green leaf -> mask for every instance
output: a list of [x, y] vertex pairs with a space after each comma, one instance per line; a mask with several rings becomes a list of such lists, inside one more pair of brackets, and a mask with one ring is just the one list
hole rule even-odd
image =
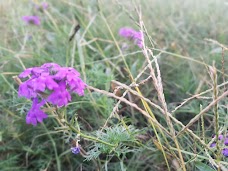
[[199, 161], [197, 161], [196, 163], [195, 161], [195, 166], [201, 171], [216, 171], [207, 165]]

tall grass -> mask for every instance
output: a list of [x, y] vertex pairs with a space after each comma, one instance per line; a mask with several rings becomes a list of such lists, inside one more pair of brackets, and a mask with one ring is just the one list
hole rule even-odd
[[[0, 2], [0, 69], [1, 107], [0, 124], [0, 170], [171, 170], [228, 170], [228, 159], [221, 153], [225, 147], [224, 140], [219, 140], [219, 135], [227, 136], [227, 83], [227, 61], [228, 7], [225, 1], [202, 0], [184, 1], [147, 0], [137, 1], [99, 0], [95, 1], [76, 1], [70, 0], [48, 1], [49, 7], [43, 11], [39, 11], [34, 8], [34, 4], [40, 4], [40, 1], [8, 1]], [[44, 110], [48, 113], [49, 117], [35, 127], [25, 123], [25, 116], [31, 106], [31, 101], [18, 97], [17, 75], [26, 68], [41, 65], [48, 62], [54, 62], [64, 66], [70, 66], [77, 69], [88, 86], [84, 98], [74, 95], [71, 103], [61, 109], [47, 104]], [[118, 29], [128, 26], [141, 32], [144, 36], [142, 49], [118, 35]], [[27, 25], [21, 20], [22, 15], [40, 15], [42, 22], [41, 26]], [[81, 151], [78, 155], [72, 154], [70, 149], [75, 142], [79, 143]], [[78, 23], [81, 27], [73, 39], [68, 41], [72, 31]], [[217, 142], [215, 148], [210, 148], [213, 142]]]

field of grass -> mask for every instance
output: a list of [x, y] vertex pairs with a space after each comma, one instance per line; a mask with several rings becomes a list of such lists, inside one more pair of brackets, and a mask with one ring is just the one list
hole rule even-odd
[[[0, 2], [0, 143], [0, 170], [5, 171], [17, 170], [22, 171], [33, 170], [46, 171], [73, 171], [77, 170], [88, 171], [167, 171], [211, 171], [215, 170], [224, 171], [228, 170], [228, 92], [227, 87], [228, 81], [228, 2], [224, 0], [128, 0], [124, 1], [116, 0], [47, 0], [48, 6], [45, 10], [41, 5], [43, 1], [35, 0], [5, 0]], [[51, 62], [56, 63], [63, 67], [73, 67], [80, 73], [80, 77], [87, 85], [84, 96], [73, 94], [70, 102], [62, 108], [47, 102], [42, 109], [49, 116], [36, 126], [26, 123], [26, 115], [31, 107], [32, 101], [18, 96], [18, 75], [27, 68], [44, 65]], [[142, 47], [137, 46], [132, 39], [127, 39], [119, 34], [119, 30], [126, 27], [131, 28], [143, 34]], [[39, 16], [41, 23], [37, 25], [24, 22], [21, 17], [30, 15]], [[80, 153], [74, 155], [71, 150], [72, 146], [80, 148]], [[74, 28], [79, 25], [80, 29], [74, 35]], [[72, 40], [68, 41], [72, 34]]]

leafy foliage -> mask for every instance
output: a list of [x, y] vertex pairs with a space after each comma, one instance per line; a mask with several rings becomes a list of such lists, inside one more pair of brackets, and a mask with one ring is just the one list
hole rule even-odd
[[139, 132], [139, 130], [134, 128], [133, 126], [128, 126], [116, 125], [112, 127], [108, 127], [101, 131], [101, 130], [96, 131], [96, 137], [102, 140], [111, 144], [115, 145], [117, 147], [111, 147], [111, 146], [99, 143], [95, 143], [93, 148], [89, 151], [87, 153], [86, 159], [89, 160], [94, 159], [92, 158], [97, 158], [100, 154], [104, 153], [105, 154], [112, 154], [118, 156], [119, 158], [121, 154], [125, 154], [130, 152], [134, 152], [136, 150], [136, 146], [134, 150], [130, 148], [135, 144], [137, 144], [136, 141], [136, 137], [135, 137]]

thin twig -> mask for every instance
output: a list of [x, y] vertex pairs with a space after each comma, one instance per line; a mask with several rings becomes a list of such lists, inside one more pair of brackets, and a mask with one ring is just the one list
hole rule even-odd
[[194, 123], [201, 117], [201, 115], [205, 114], [208, 110], [212, 107], [222, 99], [227, 96], [228, 96], [228, 91], [225, 92], [215, 100], [213, 101], [205, 108], [197, 115], [192, 119], [190, 121], [177, 135], [178, 136], [181, 134]]
[[88, 89], [98, 92], [102, 94], [104, 94], [110, 97], [112, 97], [121, 101], [122, 102], [123, 102], [131, 106], [136, 109], [146, 117], [152, 121], [155, 125], [158, 125], [156, 126], [160, 128], [168, 135], [170, 135], [170, 133], [155, 119], [150, 116], [147, 112], [142, 109], [137, 105], [133, 103], [122, 97], [116, 96], [115, 94], [108, 92], [107, 91], [98, 89], [91, 86], [87, 86]]
[[[196, 94], [191, 97], [184, 100], [180, 105], [175, 108], [172, 112], [173, 113], [185, 104], [191, 100], [195, 98], [197, 98], [204, 94], [205, 94], [213, 90], [213, 88], [212, 88], [210, 89], [209, 89], [205, 91], [198, 94]], [[227, 82], [225, 82], [219, 85], [217, 85], [217, 89], [228, 84], [228, 80]]]

